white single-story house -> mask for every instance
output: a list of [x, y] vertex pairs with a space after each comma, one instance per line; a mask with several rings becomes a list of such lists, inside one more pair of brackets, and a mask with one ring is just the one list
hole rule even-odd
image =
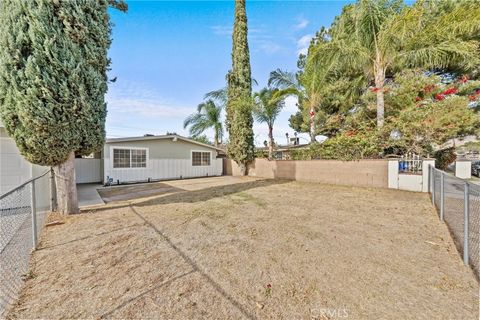
[[[219, 176], [223, 174], [223, 162], [221, 157], [225, 154], [222, 149], [195, 141], [191, 139], [177, 135], [166, 135], [156, 136], [146, 135], [148, 136], [107, 139], [102, 151], [89, 158], [76, 158], [76, 173], [77, 183], [98, 183], [111, 184], [141, 182], [211, 176]], [[23, 158], [13, 139], [9, 137], [2, 123], [0, 121], [0, 195], [9, 191], [30, 179], [39, 176], [50, 168], [31, 164]]]
[[223, 161], [221, 157], [223, 150], [219, 148], [177, 135], [166, 135], [154, 136], [149, 135], [138, 137], [131, 137], [107, 139], [102, 151], [96, 158], [88, 158], [76, 159], [76, 169], [77, 183], [86, 183], [101, 182], [105, 184], [116, 184], [176, 179], [212, 176], [220, 176], [223, 172]]

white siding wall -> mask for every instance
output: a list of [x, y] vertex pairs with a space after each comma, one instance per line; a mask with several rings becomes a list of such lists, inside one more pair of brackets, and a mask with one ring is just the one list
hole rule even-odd
[[16, 187], [31, 178], [31, 164], [22, 157], [13, 139], [6, 137], [0, 137], [0, 195]]
[[89, 183], [102, 182], [102, 159], [98, 159], [76, 158], [75, 161], [75, 167], [76, 183]]
[[147, 160], [147, 168], [112, 169], [111, 158], [104, 158], [104, 181], [107, 181], [107, 177], [112, 178], [114, 184], [118, 180], [122, 182], [144, 181], [150, 179], [156, 180], [179, 179], [180, 177], [184, 178], [214, 176], [218, 176], [222, 175], [223, 167], [223, 163], [222, 159], [211, 159], [211, 166], [192, 166], [192, 159], [151, 159]]

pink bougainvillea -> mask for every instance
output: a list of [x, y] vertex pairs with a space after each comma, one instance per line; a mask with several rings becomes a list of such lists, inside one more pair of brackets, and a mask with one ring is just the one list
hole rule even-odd
[[444, 91], [443, 94], [444, 95], [456, 94], [458, 91], [458, 89], [454, 87], [450, 88], [449, 88]]

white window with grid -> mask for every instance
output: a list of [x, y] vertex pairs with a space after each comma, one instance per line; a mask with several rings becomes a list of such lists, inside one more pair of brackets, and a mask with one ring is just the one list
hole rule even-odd
[[211, 152], [196, 151], [192, 151], [192, 166], [210, 166], [211, 164]]
[[147, 160], [148, 156], [147, 153], [147, 149], [141, 148], [112, 148], [113, 158], [113, 169], [128, 168], [147, 168]]

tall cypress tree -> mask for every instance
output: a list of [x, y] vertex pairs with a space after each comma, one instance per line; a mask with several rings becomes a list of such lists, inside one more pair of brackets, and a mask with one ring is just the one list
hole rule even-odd
[[227, 76], [228, 86], [228, 99], [226, 109], [227, 113], [226, 124], [230, 140], [227, 149], [228, 154], [240, 167], [243, 175], [247, 174], [247, 164], [254, 159], [253, 128], [252, 130], [253, 120], [252, 113], [253, 101], [251, 96], [252, 88], [250, 61], [247, 33], [248, 32], [245, 0], [235, 0], [235, 18], [233, 32], [232, 67]]
[[58, 210], [63, 213], [78, 213], [78, 205], [75, 182], [74, 159], [76, 154], [85, 155], [100, 149], [104, 145], [105, 133], [106, 104], [104, 98], [107, 88], [107, 72], [110, 61], [107, 56], [107, 51], [110, 45], [111, 26], [108, 13], [108, 5], [114, 5], [122, 9], [123, 1], [107, 0], [46, 1], [42, 0], [19, 1], [15, 0], [1, 0], [0, 5], [0, 87], [0, 115], [8, 133], [15, 141], [22, 155], [31, 163], [47, 166], [53, 166], [56, 175]]

